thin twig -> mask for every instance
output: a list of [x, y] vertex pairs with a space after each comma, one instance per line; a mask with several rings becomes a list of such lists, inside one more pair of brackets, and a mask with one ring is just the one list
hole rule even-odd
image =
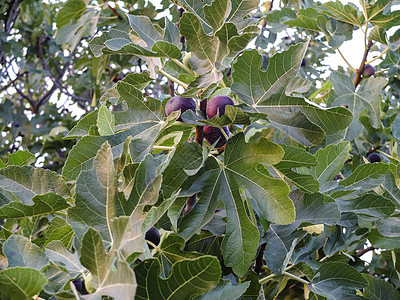
[[14, 81], [11, 80], [11, 78], [8, 72], [6, 72], [7, 75], [10, 81], [12, 81], [12, 83], [13, 86], [17, 92], [22, 98], [26, 99], [33, 109], [34, 105], [34, 100], [29, 97], [23, 93], [24, 92], [20, 90], [17, 86]]
[[106, 0], [103, 0], [103, 2], [107, 4], [108, 8], [110, 8], [110, 9], [114, 14], [115, 15], [117, 16], [119, 20], [123, 20], [123, 17], [117, 12], [115, 8], [111, 7]]
[[[9, 8], [6, 13], [4, 29], [6, 33], [10, 33], [12, 28], [13, 28], [20, 12], [19, 6], [23, 0], [17, 0], [8, 3], [9, 7]], [[3, 62], [3, 52], [1, 48], [0, 49], [0, 63]]]
[[[53, 85], [40, 99], [35, 102], [34, 108], [34, 112], [36, 113], [41, 105], [42, 105], [48, 101], [52, 94], [56, 91], [59, 86], [57, 83], [60, 79], [61, 80], [72, 61], [75, 54], [79, 46], [80, 42], [79, 41], [71, 53], [68, 60], [67, 61], [63, 66], [60, 73], [59, 73], [58, 77], [55, 77], [56, 81], [53, 81]], [[47, 64], [44, 59], [43, 54], [42, 48], [41, 44], [42, 42], [39, 38], [39, 57], [42, 61], [43, 67], [47, 70], [49, 71], [51, 69], [46, 69]]]
[[5, 90], [9, 88], [12, 85], [19, 79], [23, 76], [29, 72], [26, 71], [22, 73], [18, 73], [16, 78], [15, 79], [11, 81], [3, 87], [0, 90], [0, 92]]
[[369, 246], [371, 247], [363, 248], [359, 249], [356, 254], [358, 258], [359, 257], [360, 257], [366, 253], [370, 251], [376, 249], [372, 246]]

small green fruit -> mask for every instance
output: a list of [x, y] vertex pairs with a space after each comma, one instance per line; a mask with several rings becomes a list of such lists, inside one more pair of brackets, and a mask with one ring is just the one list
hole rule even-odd
[[189, 64], [189, 60], [191, 57], [191, 52], [188, 52], [183, 59], [183, 64], [187, 67], [191, 69], [190, 62]]

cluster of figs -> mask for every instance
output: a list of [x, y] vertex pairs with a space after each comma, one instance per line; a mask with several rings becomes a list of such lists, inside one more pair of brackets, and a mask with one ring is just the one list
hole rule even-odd
[[[210, 119], [217, 115], [220, 117], [225, 114], [225, 107], [228, 105], [234, 105], [233, 101], [230, 97], [222, 95], [212, 97], [207, 103], [206, 110], [206, 116]], [[173, 111], [181, 110], [181, 114], [188, 110], [196, 111], [196, 102], [191, 98], [185, 98], [177, 95], [168, 100], [165, 107], [165, 113], [168, 117]], [[219, 127], [206, 126], [203, 127], [204, 137], [207, 142], [211, 145], [216, 143], [215, 147], [220, 148], [224, 146], [227, 141], [225, 136]], [[226, 136], [229, 136], [228, 126], [221, 129], [225, 132]], [[182, 121], [181, 115], [177, 120]]]
[[[173, 111], [179, 111], [180, 109], [181, 114], [188, 110], [196, 111], [196, 102], [191, 98], [187, 98], [176, 95], [169, 99], [165, 107], [165, 113], [168, 117]], [[233, 100], [229, 97], [220, 95], [211, 98], [207, 103], [206, 110], [207, 117], [210, 119], [217, 115], [221, 116], [225, 114], [225, 106], [234, 104]], [[225, 136], [218, 127], [203, 126], [204, 137], [209, 144], [212, 145], [216, 143], [215, 147], [220, 148], [224, 146], [227, 141]], [[146, 240], [157, 246], [160, 242], [160, 234], [156, 227], [153, 226], [146, 232], [145, 237]], [[197, 197], [194, 195], [189, 199], [183, 212], [185, 214], [192, 209], [196, 202]], [[222, 127], [227, 137], [229, 135], [228, 127]], [[177, 121], [183, 121], [180, 115]], [[149, 249], [153, 249], [153, 246], [149, 245]]]

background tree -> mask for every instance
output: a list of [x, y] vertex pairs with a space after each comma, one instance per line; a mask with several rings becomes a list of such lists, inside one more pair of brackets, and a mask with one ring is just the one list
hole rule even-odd
[[[51, 299], [190, 299], [399, 299], [400, 277], [400, 205], [398, 139], [399, 60], [400, 14], [393, 0], [361, 1], [360, 7], [339, 2], [281, 1], [277, 3], [254, 0], [161, 1], [158, 9], [149, 1], [3, 1], [0, 8], [1, 117], [0, 206], [0, 294], [2, 299], [44, 298]], [[360, 30], [365, 37], [360, 46], [360, 65], [345, 57], [340, 49]], [[323, 62], [334, 52], [341, 56], [347, 67], [334, 70]]]

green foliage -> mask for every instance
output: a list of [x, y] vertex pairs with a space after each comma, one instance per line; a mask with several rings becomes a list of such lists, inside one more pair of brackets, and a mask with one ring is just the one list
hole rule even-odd
[[[44, 1], [4, 1], [0, 8], [0, 84], [0, 299], [9, 299], [307, 299], [400, 299], [400, 162], [398, 146], [400, 139], [399, 95], [400, 31], [392, 27], [399, 25], [400, 15], [395, 1], [362, 1], [357, 5], [339, 2], [287, 1], [276, 3], [254, 0], [164, 0], [156, 7], [149, 1], [101, 1], [79, 0]], [[325, 64], [361, 31], [365, 38], [359, 45], [360, 66], [344, 56], [347, 68], [335, 69]], [[226, 105], [224, 114], [207, 117], [207, 101], [218, 95], [230, 96], [235, 105]], [[196, 105], [182, 113], [165, 109], [167, 101], [174, 95], [193, 98]], [[204, 137], [204, 125], [214, 127], [228, 142], [223, 145]], [[161, 235], [161, 242], [145, 240], [146, 232], [154, 226]], [[84, 288], [78, 291], [74, 284], [75, 279], [84, 282]], [[370, 153], [379, 154], [381, 160], [372, 162]], [[363, 73], [365, 64], [376, 72]]]

